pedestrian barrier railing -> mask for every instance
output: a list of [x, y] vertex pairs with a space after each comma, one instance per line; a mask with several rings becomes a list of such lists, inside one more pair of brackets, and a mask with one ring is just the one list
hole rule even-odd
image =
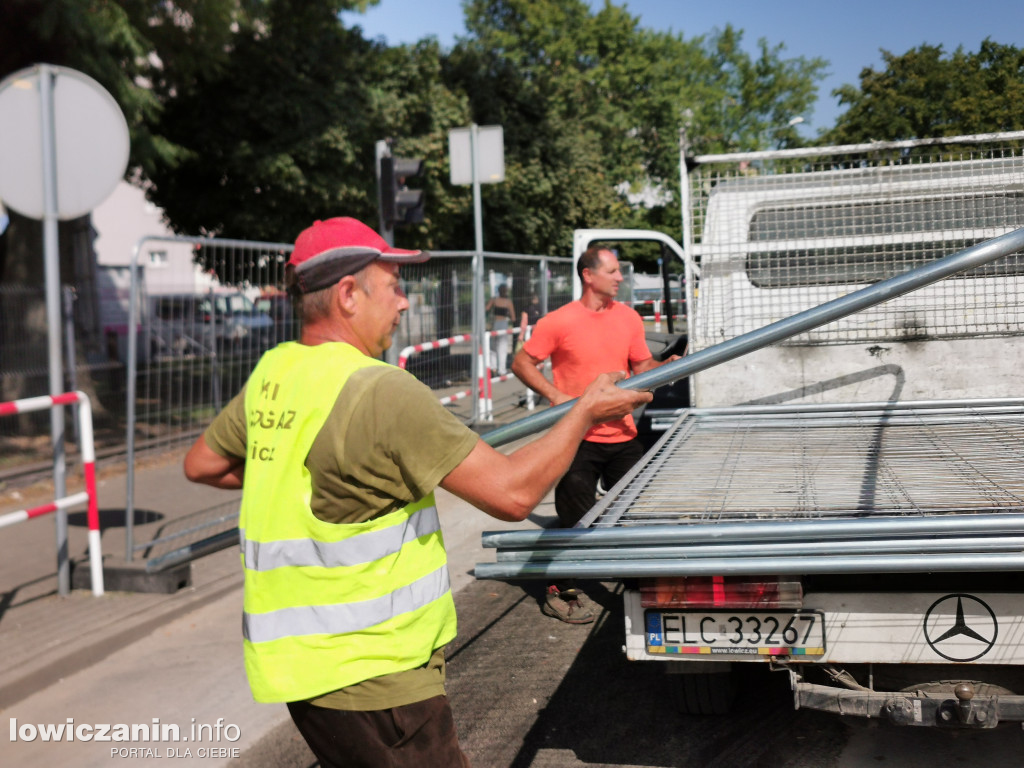
[[654, 300], [636, 300], [631, 303], [634, 308], [641, 306], [652, 306], [655, 326], [655, 331], [661, 331], [661, 305], [662, 301], [659, 298]]
[[403, 349], [399, 354], [398, 363], [398, 367], [406, 369], [410, 357], [414, 354], [423, 352], [428, 350], [439, 349], [461, 343], [472, 341], [472, 335], [468, 334], [462, 334], [447, 338], [430, 341], [408, 346]]
[[442, 405], [448, 405], [472, 395], [472, 389], [467, 389], [465, 390], [459, 391], [451, 395], [440, 398], [439, 402]]
[[[463, 343], [472, 343], [472, 334], [461, 334], [452, 337], [430, 341], [408, 346], [402, 349], [398, 356], [397, 366], [406, 370], [411, 356], [427, 351], [439, 349]], [[449, 405], [472, 395], [474, 389], [468, 388], [439, 398], [440, 405]]]
[[[491, 362], [491, 338], [511, 339], [519, 334], [520, 327], [514, 328], [485, 332], [482, 346], [478, 348], [478, 369], [482, 372], [476, 384], [479, 417], [485, 420], [493, 421], [494, 416], [493, 395], [493, 384], [509, 381], [515, 378], [511, 372], [495, 373], [497, 362]], [[408, 346], [400, 351], [397, 362], [398, 368], [407, 369], [411, 356], [424, 352], [464, 343], [472, 343], [473, 337], [468, 333], [447, 338], [430, 341]], [[471, 387], [439, 398], [441, 405], [448, 405], [475, 394]], [[532, 391], [527, 389], [527, 399], [532, 407]]]
[[[95, 596], [101, 596], [104, 592], [98, 506], [96, 491], [95, 464], [91, 401], [81, 390], [52, 396], [43, 396], [4, 402], [0, 402], [0, 417], [50, 409], [67, 405], [77, 405], [79, 445], [82, 459], [85, 487], [84, 491], [59, 498], [51, 503], [32, 508], [15, 511], [0, 516], [0, 528], [54, 512], [87, 503], [88, 538], [92, 591]], [[67, 558], [67, 551], [58, 551], [58, 560]], [[58, 568], [64, 564], [59, 561]]]
[[[484, 334], [481, 363], [479, 367], [482, 372], [481, 391], [479, 417], [490, 422], [494, 420], [493, 389], [494, 384], [510, 380], [516, 378], [513, 374], [505, 369], [505, 360], [500, 359], [508, 356], [512, 338], [518, 336], [521, 327], [489, 331]], [[525, 388], [526, 398], [532, 401], [532, 390]], [[491, 338], [498, 340], [493, 354], [491, 348]], [[532, 326], [527, 326], [527, 338], [532, 330]]]
[[[635, 308], [641, 306], [653, 306], [654, 332], [661, 332], [662, 312], [662, 306], [663, 300], [658, 299], [652, 300], [634, 300], [631, 305]], [[672, 314], [672, 320], [686, 320], [686, 314]]]

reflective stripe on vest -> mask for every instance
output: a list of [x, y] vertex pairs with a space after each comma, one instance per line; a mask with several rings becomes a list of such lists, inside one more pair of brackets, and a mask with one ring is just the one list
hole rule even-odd
[[309, 539], [296, 539], [285, 541], [260, 542], [247, 540], [242, 530], [243, 566], [249, 570], [266, 571], [283, 567], [344, 567], [372, 562], [399, 551], [404, 544], [441, 529], [436, 508], [432, 506], [420, 510], [413, 514], [404, 525], [368, 532], [342, 541], [328, 542]]
[[322, 634], [341, 634], [359, 631], [380, 624], [396, 615], [411, 612], [425, 606], [443, 596], [450, 588], [449, 574], [446, 565], [413, 583], [378, 598], [361, 602], [286, 608], [268, 613], [258, 614], [244, 613], [243, 618], [243, 635], [246, 640], [256, 643], [273, 641], [285, 637]]

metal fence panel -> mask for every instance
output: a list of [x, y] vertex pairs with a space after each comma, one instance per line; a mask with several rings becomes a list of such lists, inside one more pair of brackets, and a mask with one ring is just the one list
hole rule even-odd
[[[993, 135], [697, 157], [688, 178], [684, 238], [699, 265], [690, 332], [690, 349], [695, 353], [794, 316], [1024, 226], [1024, 132]], [[691, 403], [708, 407], [743, 403], [826, 402], [1009, 396], [1019, 391], [1019, 368], [1024, 359], [1024, 253], [1018, 250], [980, 267], [957, 274], [691, 376]]]
[[[1024, 226], [1024, 154], [1020, 138], [954, 146], [906, 143], [901, 148], [800, 155], [764, 152], [749, 161], [744, 155], [702, 163], [689, 177], [694, 252], [700, 260], [699, 310], [691, 341], [694, 350], [703, 349], [986, 240]], [[1016, 335], [1024, 332], [1024, 254], [1015, 253], [995, 263], [788, 340], [789, 345], [827, 344]]]
[[[285, 268], [291, 245], [179, 237], [145, 239], [136, 250], [136, 255], [155, 243], [192, 249], [189, 258], [175, 270], [133, 270], [123, 328], [136, 328], [136, 334], [116, 346], [128, 348], [128, 481], [126, 519], [126, 559], [142, 548], [151, 554], [171, 544], [180, 545], [181, 533], [168, 532], [167, 538], [135, 545], [131, 528], [134, 491], [133, 469], [136, 453], [192, 442], [230, 398], [240, 391], [263, 352], [279, 342], [295, 338], [300, 330], [283, 289]], [[411, 304], [394, 338], [393, 357], [405, 346], [468, 332], [483, 325], [474, 324], [472, 253], [441, 253], [427, 262], [402, 268], [402, 284]], [[474, 350], [484, 348], [479, 340], [432, 351], [417, 358], [408, 369], [442, 397], [471, 378]], [[507, 281], [541, 290], [547, 299], [563, 300], [567, 264], [533, 256], [486, 254], [485, 258], [501, 264]], [[185, 527], [192, 543], [203, 541], [202, 530], [230, 526], [221, 509], [199, 514]], [[452, 412], [469, 423], [477, 420], [476, 398], [469, 402], [453, 401]]]
[[[482, 316], [478, 325], [473, 325], [473, 252], [433, 252], [428, 262], [403, 266], [401, 276], [410, 306], [396, 335], [392, 350], [397, 352], [412, 346], [440, 339], [458, 338], [453, 343], [418, 352], [405, 362], [406, 369], [437, 392], [455, 415], [471, 424], [481, 411], [475, 399], [480, 382], [474, 383], [473, 363], [483, 352], [486, 340], [471, 338], [475, 327], [487, 329]], [[515, 309], [513, 323], [516, 328], [532, 294], [538, 296], [544, 313], [572, 300], [572, 259], [484, 252], [482, 268], [483, 276], [481, 313], [488, 300], [496, 295], [499, 285], [507, 285]], [[525, 387], [514, 385], [493, 391], [491, 415], [514, 410], [524, 401]], [[515, 346], [510, 340], [507, 353], [513, 354]]]
[[[126, 558], [143, 549], [149, 556], [204, 539], [204, 532], [231, 528], [222, 505], [194, 515], [178, 532], [169, 528], [155, 539], [136, 545], [133, 538], [135, 460], [142, 455], [180, 449], [194, 440], [229, 399], [240, 391], [262, 353], [279, 342], [298, 337], [299, 327], [284, 289], [285, 267], [292, 245], [178, 236], [142, 238], [135, 248], [131, 264], [97, 267], [97, 301], [90, 319], [76, 316], [71, 346], [77, 347], [80, 368], [69, 367], [68, 377], [84, 379], [97, 404], [97, 449], [109, 451], [125, 450], [127, 459]], [[434, 252], [428, 262], [403, 267], [401, 280], [410, 302], [390, 351], [396, 359], [401, 348], [485, 328], [482, 321], [474, 322], [474, 252]], [[42, 289], [0, 285], [0, 380], [9, 399], [40, 394], [48, 383], [45, 348], [32, 340], [47, 331]], [[518, 316], [534, 293], [540, 297], [542, 308], [552, 309], [572, 300], [572, 259], [513, 254], [484, 253], [478, 315], [499, 284], [508, 283]], [[484, 382], [472, 382], [474, 360], [486, 342], [469, 340], [410, 358], [408, 369], [447, 402], [453, 414], [471, 425], [481, 417], [477, 399]], [[37, 440], [42, 458], [49, 454], [48, 421], [28, 424], [29, 414], [17, 424], [0, 424], [0, 438], [9, 467], [31, 462], [35, 455], [27, 447]], [[525, 405], [525, 388], [516, 381], [492, 388], [487, 382], [488, 419]], [[474, 397], [449, 397], [469, 389]]]
[[[283, 294], [284, 268], [291, 246], [284, 244], [252, 243], [196, 238], [147, 238], [140, 246], [145, 249], [155, 243], [189, 246], [192, 255], [188, 262], [171, 269], [137, 271], [138, 278], [132, 283], [136, 304], [137, 334], [134, 340], [135, 360], [129, 360], [129, 376], [134, 370], [134, 443], [138, 450], [162, 449], [194, 438], [229, 399], [240, 390], [262, 353], [278, 342], [296, 337], [297, 327]], [[122, 306], [125, 333], [131, 324], [128, 319], [129, 306]]]

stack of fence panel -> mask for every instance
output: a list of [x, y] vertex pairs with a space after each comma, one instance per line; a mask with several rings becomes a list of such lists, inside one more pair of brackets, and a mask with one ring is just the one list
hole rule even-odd
[[650, 453], [572, 529], [484, 533], [483, 546], [498, 549], [497, 562], [477, 565], [478, 579], [572, 578], [617, 579], [639, 577], [729, 574], [893, 573], [931, 571], [999, 571], [1024, 569], [1024, 400], [979, 400], [920, 403], [778, 406], [693, 409], [683, 414]]

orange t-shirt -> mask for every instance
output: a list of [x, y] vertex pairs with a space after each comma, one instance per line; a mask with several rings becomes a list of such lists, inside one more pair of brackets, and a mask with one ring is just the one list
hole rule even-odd
[[[643, 321], [636, 311], [618, 302], [599, 312], [589, 310], [579, 301], [574, 301], [539, 319], [531, 336], [523, 346], [527, 353], [541, 361], [551, 357], [554, 385], [562, 392], [577, 398], [599, 374], [620, 371], [628, 374], [633, 366], [652, 357], [646, 343]], [[608, 443], [624, 442], [637, 436], [637, 431], [631, 415], [623, 419], [604, 423], [590, 429], [584, 439], [595, 442]]]

